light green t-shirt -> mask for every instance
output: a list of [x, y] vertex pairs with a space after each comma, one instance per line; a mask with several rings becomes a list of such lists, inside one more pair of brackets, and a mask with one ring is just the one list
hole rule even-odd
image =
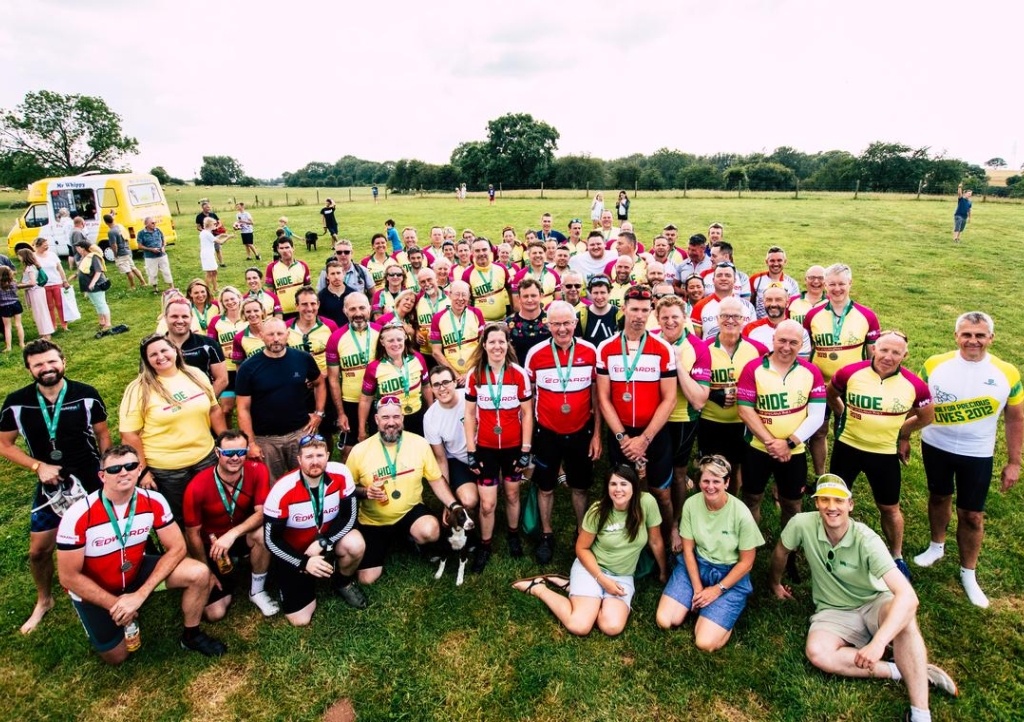
[[751, 513], [745, 504], [732, 495], [726, 495], [727, 502], [721, 509], [714, 511], [708, 509], [702, 494], [695, 494], [685, 502], [680, 519], [680, 535], [695, 542], [697, 555], [712, 564], [733, 565], [738, 562], [740, 550], [751, 550], [763, 545], [765, 541]]
[[789, 521], [780, 538], [785, 547], [790, 550], [803, 549], [812, 577], [812, 595], [818, 612], [828, 609], [850, 610], [859, 608], [889, 589], [881, 578], [895, 567], [891, 554], [878, 534], [862, 523], [851, 521], [848, 531], [834, 548], [829, 541], [818, 511], [797, 514]]
[[626, 529], [626, 513], [613, 510], [609, 516], [603, 529], [598, 530], [598, 504], [592, 505], [583, 519], [582, 528], [586, 531], [597, 535], [591, 549], [600, 567], [611, 574], [629, 576], [634, 574], [640, 554], [648, 540], [648, 527], [661, 525], [662, 518], [657, 502], [647, 491], [640, 494], [640, 504], [643, 521], [634, 540], [629, 540]]

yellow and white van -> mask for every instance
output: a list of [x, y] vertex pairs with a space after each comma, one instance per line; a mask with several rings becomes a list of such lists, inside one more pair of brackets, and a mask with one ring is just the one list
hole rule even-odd
[[152, 215], [169, 245], [176, 242], [176, 233], [170, 210], [159, 182], [154, 176], [146, 174], [102, 174], [89, 172], [76, 176], [43, 179], [30, 184], [28, 191], [28, 207], [12, 228], [8, 235], [8, 249], [12, 254], [17, 243], [33, 243], [38, 236], [42, 235], [50, 240], [52, 248], [63, 257], [70, 253], [70, 223], [63, 227], [55, 222], [60, 210], [67, 209], [70, 218], [84, 217], [86, 225], [86, 235], [92, 240], [105, 240], [107, 231], [101, 217], [106, 214], [113, 215], [115, 222], [126, 228], [130, 247], [137, 250], [136, 235], [144, 226], [144, 219]]

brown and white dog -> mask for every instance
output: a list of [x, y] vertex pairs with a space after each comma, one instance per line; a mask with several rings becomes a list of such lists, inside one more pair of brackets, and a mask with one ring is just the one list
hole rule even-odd
[[[442, 544], [446, 541], [452, 552], [451, 559], [458, 558], [458, 568], [456, 580], [456, 586], [462, 586], [464, 579], [464, 572], [472, 546], [469, 533], [475, 528], [475, 523], [466, 509], [462, 506], [456, 504], [447, 515], [448, 519], [447, 536], [438, 543]], [[438, 570], [435, 574], [435, 579], [439, 579], [443, 576], [449, 556], [440, 553]]]

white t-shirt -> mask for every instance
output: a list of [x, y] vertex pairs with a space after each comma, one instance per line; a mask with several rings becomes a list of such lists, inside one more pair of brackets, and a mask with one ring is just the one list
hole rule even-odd
[[454, 458], [464, 463], [468, 463], [467, 446], [466, 437], [463, 423], [465, 415], [465, 401], [463, 389], [456, 389], [457, 403], [453, 408], [445, 408], [436, 400], [424, 414], [424, 436], [431, 445], [443, 445], [447, 458]]
[[50, 249], [44, 253], [35, 250], [36, 258], [40, 266], [45, 272], [47, 276], [47, 281], [46, 286], [57, 286], [63, 283], [60, 273], [61, 262], [59, 256]]
[[575, 255], [570, 261], [570, 268], [583, 276], [585, 282], [589, 282], [592, 277], [599, 274], [603, 275], [606, 265], [610, 262], [617, 260], [618, 254], [614, 250], [606, 251], [600, 259], [595, 259], [588, 253], [583, 253]]
[[927, 383], [932, 396], [935, 413], [935, 421], [921, 431], [922, 441], [934, 447], [950, 453], [972, 457], [986, 458], [993, 457], [999, 418], [1006, 404], [1015, 405], [1024, 403], [1024, 393], [1019, 372], [1015, 367], [989, 354], [981, 361], [971, 362], [964, 359], [957, 350], [927, 358], [920, 376]]

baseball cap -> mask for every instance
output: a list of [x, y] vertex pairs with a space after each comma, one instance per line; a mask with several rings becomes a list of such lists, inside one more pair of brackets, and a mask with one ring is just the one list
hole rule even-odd
[[838, 476], [834, 474], [824, 474], [818, 478], [815, 490], [811, 497], [830, 497], [842, 499], [852, 499], [852, 493], [844, 481]]

